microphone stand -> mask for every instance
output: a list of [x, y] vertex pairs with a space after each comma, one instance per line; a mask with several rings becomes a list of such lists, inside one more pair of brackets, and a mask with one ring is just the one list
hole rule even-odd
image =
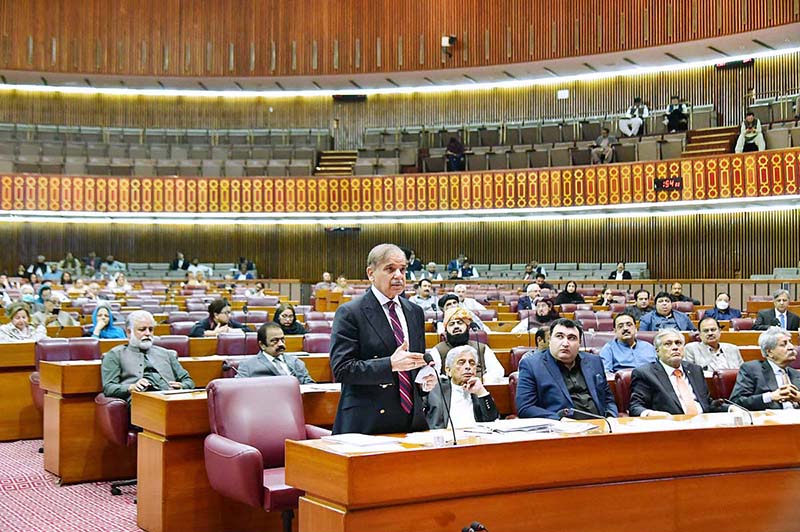
[[[444, 393], [440, 378], [438, 372], [435, 376], [437, 381], [441, 397], [445, 407], [448, 422], [451, 428], [453, 437], [453, 445], [456, 446], [458, 445], [457, 440], [456, 433], [453, 422], [451, 416], [450, 409], [450, 405]], [[424, 358], [425, 362], [430, 365], [433, 363], [433, 359], [430, 353], [425, 353]], [[452, 381], [451, 383], [451, 390], [452, 388]]]
[[750, 421], [750, 426], [754, 425], [754, 419], [750, 410], [736, 403], [724, 398], [720, 398], [713, 401], [713, 405], [719, 405], [726, 404], [734, 408], [745, 412], [748, 416]]
[[611, 425], [609, 421], [606, 417], [601, 416], [588, 412], [580, 410], [573, 408], [565, 408], [558, 411], [557, 414], [560, 417], [574, 418], [572, 417], [576, 413], [595, 419], [599, 419], [605, 421], [609, 429], [609, 433], [613, 433]]

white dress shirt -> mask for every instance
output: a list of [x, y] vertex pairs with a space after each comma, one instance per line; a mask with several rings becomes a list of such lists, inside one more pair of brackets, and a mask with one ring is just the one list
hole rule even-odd
[[[407, 323], [398, 296], [390, 301], [394, 301], [396, 303], [394, 307], [403, 330], [404, 340], [408, 341], [409, 336]], [[391, 328], [392, 325], [389, 316], [389, 311], [387, 305], [386, 305], [390, 300], [373, 285], [371, 289], [378, 301]]]
[[[767, 359], [768, 362], [775, 376], [776, 381], [779, 389], [783, 385], [786, 379], [788, 379], [788, 374], [785, 370], [781, 368], [771, 360]], [[761, 396], [765, 404], [773, 401], [771, 392], [766, 392]], [[790, 401], [786, 401], [781, 403], [783, 409], [794, 409], [796, 404]]]
[[[495, 354], [487, 344], [484, 351], [485, 370], [482, 381], [486, 384], [493, 384], [501, 382], [503, 379], [505, 371], [502, 365], [498, 360]], [[438, 352], [435, 347], [430, 349], [429, 352], [432, 356], [437, 374], [441, 374], [441, 366], [442, 362]], [[476, 349], [475, 342], [469, 342], [468, 345]]]
[[458, 386], [451, 382], [450, 407], [450, 416], [455, 428], [463, 428], [475, 426], [476, 424], [471, 393], [464, 390], [462, 386]]

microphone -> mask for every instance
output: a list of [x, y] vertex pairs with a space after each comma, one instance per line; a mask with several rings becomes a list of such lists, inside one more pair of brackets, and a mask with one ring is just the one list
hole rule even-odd
[[233, 370], [234, 374], [237, 375], [239, 374], [238, 370], [239, 369], [234, 366], [230, 364], [228, 360], [224, 360], [226, 361], [223, 361], [222, 368], [223, 372], [231, 370]]
[[729, 412], [733, 408], [744, 411], [748, 415], [750, 422], [750, 426], [754, 425], [754, 420], [751, 411], [744, 407], [727, 399], [723, 398], [719, 398], [712, 401], [712, 406], [718, 407], [724, 404], [729, 405]]
[[[445, 407], [446, 412], [448, 421], [452, 431], [453, 439], [453, 444], [454, 446], [458, 445], [457, 440], [455, 429], [453, 423], [450, 412], [450, 404], [445, 396], [441, 382], [438, 373], [435, 376], [438, 385], [440, 394]], [[431, 354], [426, 351], [423, 356], [423, 359], [429, 367], [435, 365], [433, 358]]]
[[245, 303], [242, 308], [243, 313], [246, 317], [248, 314], [248, 305]]
[[573, 408], [566, 408], [559, 410], [556, 414], [560, 417], [574, 418], [574, 414], [579, 414], [595, 419], [605, 420], [609, 430], [609, 434], [613, 432], [610, 422], [605, 417], [581, 410]]
[[481, 328], [478, 324], [473, 321], [474, 322], [470, 322], [469, 329], [472, 331], [477, 331], [481, 330]]
[[462, 532], [489, 532], [485, 526], [479, 522], [473, 521], [471, 524], [462, 528]]
[[773, 318], [771, 322], [770, 321], [770, 326], [776, 326], [780, 327], [780, 322], [777, 318]]

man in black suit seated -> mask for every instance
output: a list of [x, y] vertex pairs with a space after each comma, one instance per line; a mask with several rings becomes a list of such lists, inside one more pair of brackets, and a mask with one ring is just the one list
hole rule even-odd
[[613, 280], [621, 281], [622, 280], [631, 280], [632, 276], [630, 272], [625, 269], [625, 265], [623, 262], [619, 262], [617, 265], [615, 270], [610, 273], [608, 279]]
[[779, 289], [773, 293], [773, 309], [765, 309], [758, 312], [757, 318], [753, 326], [753, 330], [766, 330], [773, 325], [789, 331], [797, 331], [800, 327], [800, 317], [788, 310], [790, 297], [788, 291], [784, 289]]
[[712, 407], [702, 367], [683, 361], [684, 345], [685, 341], [681, 332], [673, 328], [660, 329], [654, 339], [658, 360], [635, 369], [632, 373], [630, 411], [631, 416], [678, 415], [685, 414], [694, 415], [717, 410]]
[[494, 421], [500, 417], [491, 394], [486, 389], [477, 374], [477, 352], [472, 346], [462, 345], [451, 349], [447, 354], [445, 361], [446, 376], [440, 376], [441, 388], [435, 387], [427, 396], [426, 418], [430, 429], [448, 428], [447, 405], [449, 405], [451, 419], [456, 428], [473, 426], [478, 422]]
[[171, 261], [169, 269], [173, 271], [180, 270], [188, 270], [189, 266], [189, 261], [185, 260], [184, 254], [180, 251], [176, 252], [175, 260]]
[[334, 434], [349, 433], [378, 434], [411, 432], [428, 429], [424, 413], [423, 396], [435, 386], [435, 373], [418, 386], [415, 381], [419, 368], [425, 365], [423, 354], [425, 350], [424, 313], [420, 307], [398, 296], [405, 290], [406, 258], [402, 250], [394, 244], [380, 244], [372, 249], [368, 255], [366, 273], [373, 286], [359, 298], [344, 304], [336, 312], [331, 334], [330, 363], [335, 381], [343, 384], [333, 429]]
[[258, 342], [261, 352], [242, 361], [239, 365], [236, 378], [290, 375], [296, 377], [301, 384], [311, 384], [315, 382], [309, 375], [304, 362], [296, 356], [286, 354], [285, 337], [283, 330], [276, 322], [267, 322], [260, 327], [257, 332]]
[[796, 359], [796, 351], [789, 332], [778, 327], [770, 327], [759, 336], [759, 344], [764, 360], [746, 362], [740, 366], [735, 385], [730, 400], [750, 410], [785, 409], [794, 409], [800, 407], [800, 372], [789, 365]]

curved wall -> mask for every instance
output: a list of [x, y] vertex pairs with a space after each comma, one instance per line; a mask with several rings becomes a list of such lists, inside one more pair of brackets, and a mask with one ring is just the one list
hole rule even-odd
[[[1, 0], [0, 68], [44, 72], [151, 76], [229, 76], [236, 77], [347, 74], [463, 68], [534, 61], [620, 51], [737, 34], [800, 21], [800, 6], [796, 0], [594, 0], [561, 0], [553, 2], [522, 0], [417, 0], [401, 3], [391, 0], [97, 0]], [[441, 35], [452, 34], [459, 38], [451, 59], [443, 56], [440, 46]]]

